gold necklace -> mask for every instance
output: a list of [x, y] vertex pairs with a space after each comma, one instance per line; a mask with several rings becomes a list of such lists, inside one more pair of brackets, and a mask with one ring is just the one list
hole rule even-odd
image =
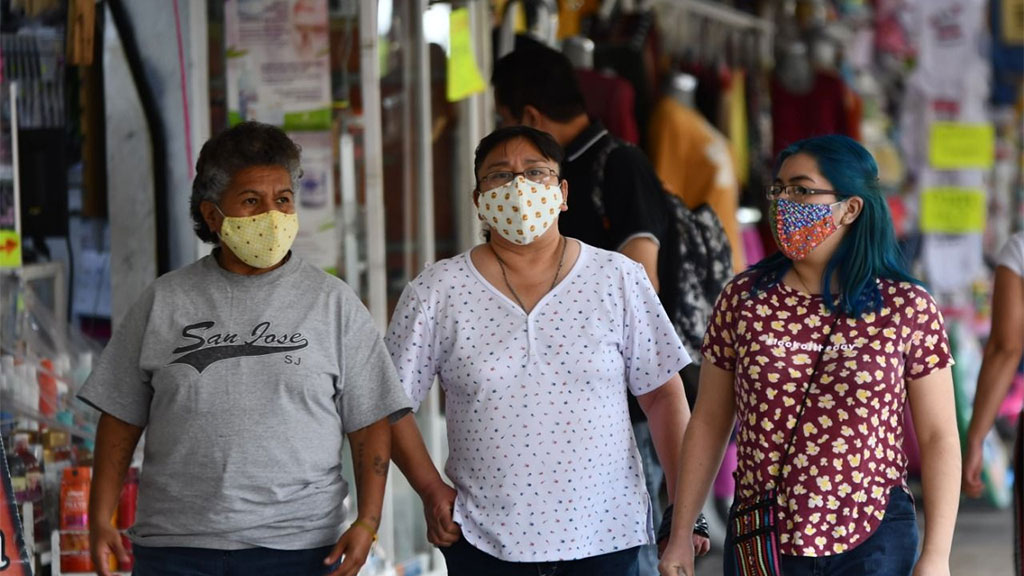
[[[490, 244], [488, 245], [495, 256], [499, 264], [504, 282], [506, 286], [519, 306], [527, 313], [529, 313], [522, 301], [510, 283], [506, 271], [506, 265], [502, 259]], [[553, 290], [556, 285], [561, 270], [563, 266], [567, 243], [565, 237], [561, 235], [561, 252], [557, 269], [550, 287], [548, 291]]]
[[812, 295], [814, 294], [808, 287], [800, 275], [798, 271], [794, 268], [793, 270], [794, 274], [807, 294]]

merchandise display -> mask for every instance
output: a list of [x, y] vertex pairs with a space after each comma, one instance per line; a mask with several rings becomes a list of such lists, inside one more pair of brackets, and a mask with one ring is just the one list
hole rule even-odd
[[[292, 253], [348, 283], [381, 330], [392, 319], [404, 288], [429, 264], [464, 252], [480, 241], [480, 218], [518, 244], [535, 239], [557, 218], [565, 235], [613, 251], [638, 237], [657, 239], [658, 296], [697, 363], [712, 305], [726, 280], [778, 251], [799, 259], [843, 227], [831, 218], [837, 207], [779, 200], [774, 178], [778, 153], [800, 139], [831, 133], [847, 134], [870, 151], [903, 258], [935, 300], [951, 341], [957, 422], [966, 436], [992, 316], [992, 296], [998, 249], [1024, 227], [1024, 23], [1021, 0], [701, 0], [426, 3], [313, 0], [162, 1], [142, 10], [131, 1], [0, 2], [4, 20], [0, 46], [0, 424], [0, 508], [0, 559], [24, 556], [33, 576], [90, 575], [88, 508], [98, 410], [76, 397], [129, 305], [159, 275], [184, 268], [209, 253], [193, 237], [187, 204], [174, 199], [191, 185], [202, 141], [247, 118], [282, 126], [301, 148], [301, 178], [293, 177], [295, 215], [229, 219], [222, 241], [246, 261], [260, 267]], [[486, 86], [501, 55], [541, 43], [569, 57], [591, 126], [565, 147], [565, 160], [547, 175], [524, 168], [475, 207], [473, 147], [500, 122], [509, 121]], [[442, 576], [446, 568], [439, 550], [429, 544], [417, 494], [397, 471], [390, 476], [378, 541], [361, 575]], [[1024, 441], [1014, 446], [1024, 397], [1024, 362], [984, 441], [983, 508], [1010, 513], [1014, 458], [1024, 457]], [[732, 441], [705, 507], [714, 554], [724, 540], [729, 509], [743, 481], [733, 475], [744, 443]], [[121, 489], [112, 521], [128, 551], [142, 485], [141, 524], [149, 521], [141, 445]], [[427, 397], [418, 419], [435, 465], [448, 455], [446, 390]], [[126, 132], [152, 139], [152, 165], [136, 166], [122, 158]], [[902, 446], [912, 490], [920, 489], [920, 449], [912, 432]], [[647, 477], [654, 526], [668, 502], [668, 492]], [[154, 223], [124, 210], [133, 194], [153, 207]], [[153, 262], [138, 262], [143, 251], [117, 254], [136, 237], [153, 251]], [[696, 367], [684, 378], [692, 401], [699, 387]], [[177, 305], [199, 311], [193, 286]], [[566, 212], [559, 213], [562, 180], [570, 182]], [[658, 573], [651, 550], [639, 576]], [[662, 470], [641, 447], [644, 470]], [[629, 143], [612, 155], [608, 135]], [[623, 170], [649, 161], [653, 172]], [[109, 567], [128, 575], [135, 561]], [[345, 460], [342, 475], [350, 485], [353, 466]], [[117, 42], [93, 33], [117, 29]], [[346, 514], [353, 518], [355, 501], [346, 497]], [[121, 113], [126, 100], [138, 118]]]
[[[92, 359], [100, 347], [77, 331], [59, 323], [53, 312], [67, 302], [46, 303], [41, 295], [52, 286], [38, 279], [31, 264], [23, 268], [0, 271], [0, 352], [0, 427], [11, 485], [12, 507], [24, 529], [23, 534], [27, 556], [31, 559], [34, 574], [71, 574], [93, 572], [89, 553], [87, 509], [96, 415], [73, 396], [90, 372]], [[135, 492], [128, 483], [123, 500], [125, 514], [133, 514]]]

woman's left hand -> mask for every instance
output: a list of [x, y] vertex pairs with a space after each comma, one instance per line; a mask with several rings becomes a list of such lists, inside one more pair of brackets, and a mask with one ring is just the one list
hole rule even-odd
[[913, 576], [950, 576], [950, 571], [948, 558], [942, 558], [923, 553], [916, 564], [913, 572]]
[[710, 538], [694, 533], [692, 536], [692, 540], [694, 548], [694, 556], [702, 556], [707, 554], [711, 549]]
[[356, 576], [360, 569], [365, 563], [368, 557], [370, 548], [373, 543], [373, 536], [367, 529], [357, 525], [352, 525], [339, 539], [324, 562], [326, 566], [333, 565], [340, 557], [344, 559], [338, 568], [331, 572], [328, 576]]

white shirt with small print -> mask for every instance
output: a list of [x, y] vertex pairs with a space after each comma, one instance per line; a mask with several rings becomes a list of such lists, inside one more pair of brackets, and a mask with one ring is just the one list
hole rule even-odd
[[654, 391], [690, 362], [641, 265], [621, 255], [581, 244], [580, 256], [562, 281], [538, 302], [529, 315], [480, 275], [467, 252], [431, 265], [404, 290], [385, 340], [415, 410], [426, 397], [437, 375], [445, 395], [449, 457], [444, 470], [458, 491], [453, 515], [469, 544], [502, 560], [520, 562], [576, 560], [653, 543], [650, 503], [628, 413], [626, 392], [639, 395]]

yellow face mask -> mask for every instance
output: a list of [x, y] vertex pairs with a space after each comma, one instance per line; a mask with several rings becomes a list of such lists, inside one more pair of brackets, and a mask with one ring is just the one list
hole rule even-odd
[[255, 216], [231, 217], [225, 216], [219, 235], [221, 242], [227, 247], [244, 263], [255, 268], [268, 268], [277, 264], [286, 256], [294, 241], [298, 230], [298, 214], [287, 214], [276, 210], [272, 210]]

